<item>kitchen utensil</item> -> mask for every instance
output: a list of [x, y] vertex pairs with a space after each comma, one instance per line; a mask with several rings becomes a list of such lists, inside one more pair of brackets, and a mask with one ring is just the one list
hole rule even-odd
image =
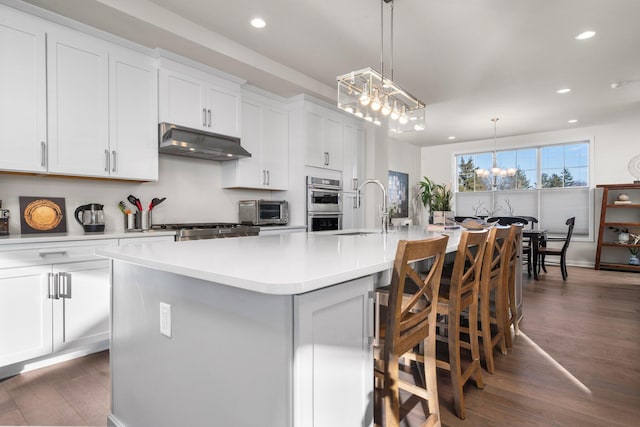
[[128, 212], [127, 213], [128, 208], [127, 208], [125, 203], [122, 201], [121, 200], [118, 204], [118, 207], [121, 212], [126, 215]]
[[133, 195], [129, 195], [127, 198], [128, 201], [136, 207], [138, 211], [142, 211], [142, 205], [140, 200], [134, 196]]
[[166, 200], [166, 197], [164, 197], [160, 199], [158, 198], [153, 198], [149, 206], [149, 210], [150, 212], [153, 208], [161, 203]]
[[83, 226], [85, 232], [103, 232], [105, 227], [103, 205], [95, 203], [90, 203], [90, 204], [79, 206], [75, 211], [74, 215], [77, 222]]

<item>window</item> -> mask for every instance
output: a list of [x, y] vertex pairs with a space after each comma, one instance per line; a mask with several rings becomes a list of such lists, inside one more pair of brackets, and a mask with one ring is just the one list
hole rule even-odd
[[532, 216], [538, 218], [540, 227], [547, 229], [552, 233], [566, 234], [565, 219], [573, 216], [577, 217], [574, 232], [577, 238], [593, 237], [593, 194], [589, 188], [590, 148], [589, 140], [568, 143], [499, 151], [495, 153], [495, 162], [501, 169], [513, 168], [515, 172], [514, 176], [482, 177], [475, 173], [476, 169], [489, 170], [493, 165], [495, 152], [484, 152], [456, 155], [457, 190], [455, 206], [456, 216]]

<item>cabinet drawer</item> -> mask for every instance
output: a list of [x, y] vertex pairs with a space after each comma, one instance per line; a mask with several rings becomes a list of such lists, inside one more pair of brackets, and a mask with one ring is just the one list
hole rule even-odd
[[8, 245], [4, 247], [0, 247], [0, 269], [4, 268], [23, 267], [42, 265], [47, 265], [72, 262], [96, 260], [101, 260], [105, 258], [95, 255], [94, 251], [99, 248], [103, 248], [110, 245], [117, 246], [117, 240], [93, 240], [91, 241], [42, 243], [38, 244], [22, 244]]

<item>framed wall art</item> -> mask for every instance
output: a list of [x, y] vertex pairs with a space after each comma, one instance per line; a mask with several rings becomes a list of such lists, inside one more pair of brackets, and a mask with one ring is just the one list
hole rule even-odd
[[406, 218], [409, 216], [408, 207], [408, 174], [389, 170], [388, 175], [388, 207], [390, 211], [390, 218]]
[[59, 233], [66, 232], [66, 223], [65, 198], [35, 197], [20, 196], [19, 200], [21, 216], [20, 219], [22, 234], [53, 233]]

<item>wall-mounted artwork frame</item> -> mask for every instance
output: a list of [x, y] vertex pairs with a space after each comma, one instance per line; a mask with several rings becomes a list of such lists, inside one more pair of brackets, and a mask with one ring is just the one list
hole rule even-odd
[[409, 209], [408, 198], [408, 174], [401, 172], [389, 170], [388, 175], [388, 206], [391, 212], [390, 215], [391, 218], [408, 218], [409, 214], [408, 209]]
[[20, 196], [19, 200], [21, 216], [20, 215], [21, 231], [22, 234], [57, 233], [61, 233], [66, 232], [66, 223], [65, 198], [39, 197], [34, 197]]

